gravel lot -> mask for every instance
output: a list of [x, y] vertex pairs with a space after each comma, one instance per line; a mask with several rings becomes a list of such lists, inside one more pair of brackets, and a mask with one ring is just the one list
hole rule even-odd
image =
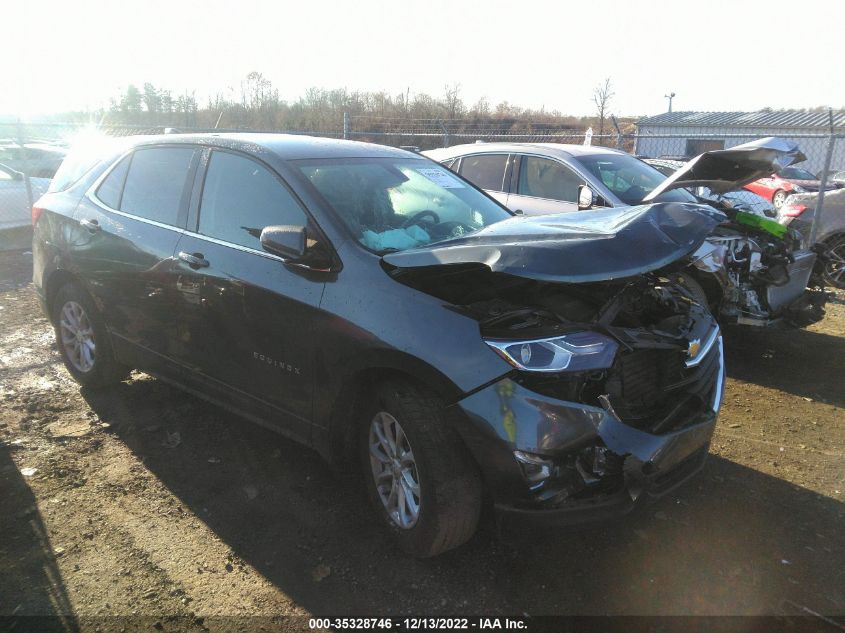
[[62, 614], [78, 618], [108, 614], [144, 614], [163, 619], [181, 614], [183, 627], [200, 629], [215, 615], [348, 614], [793, 614], [814, 612], [845, 620], [845, 294], [830, 304], [827, 319], [805, 331], [727, 331], [729, 381], [710, 460], [698, 478], [668, 497], [617, 524], [573, 530], [500, 529], [490, 516], [470, 543], [435, 560], [411, 561], [383, 540], [355, 487], [330, 471], [316, 454], [140, 373], [107, 393], [81, 392], [62, 367], [48, 322], [42, 316], [30, 284], [31, 255], [15, 251], [0, 256], [0, 614]]

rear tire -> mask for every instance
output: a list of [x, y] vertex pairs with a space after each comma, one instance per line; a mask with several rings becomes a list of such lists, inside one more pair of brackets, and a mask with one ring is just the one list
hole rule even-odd
[[824, 267], [823, 277], [825, 284], [841, 290], [845, 288], [845, 236], [839, 236], [829, 241], [826, 245], [829, 252], [834, 260]]
[[457, 434], [444, 419], [442, 402], [434, 395], [412, 384], [399, 380], [382, 383], [376, 387], [358, 427], [360, 463], [364, 474], [367, 493], [382, 523], [404, 551], [418, 558], [431, 557], [456, 547], [467, 541], [476, 531], [482, 503], [481, 479], [473, 460]]
[[123, 380], [128, 376], [130, 369], [118, 363], [114, 357], [106, 327], [90, 295], [76, 283], [68, 283], [59, 289], [53, 302], [53, 320], [57, 344], [66, 368], [74, 380], [85, 387], [96, 388], [112, 385]]

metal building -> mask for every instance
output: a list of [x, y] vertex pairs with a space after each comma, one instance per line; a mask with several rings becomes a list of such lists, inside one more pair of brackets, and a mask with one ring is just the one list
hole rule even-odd
[[[756, 112], [703, 112], [687, 111], [669, 112], [641, 119], [637, 123], [634, 153], [642, 156], [687, 159], [708, 150], [727, 148], [759, 138], [773, 136], [789, 137], [796, 141], [808, 159], [800, 166], [815, 173], [822, 170], [828, 143], [827, 138], [831, 133], [842, 134], [845, 130], [845, 109], [833, 110], [833, 130], [829, 111], [783, 110], [764, 109]], [[845, 143], [839, 142], [835, 148], [831, 163], [832, 170], [845, 170]]]

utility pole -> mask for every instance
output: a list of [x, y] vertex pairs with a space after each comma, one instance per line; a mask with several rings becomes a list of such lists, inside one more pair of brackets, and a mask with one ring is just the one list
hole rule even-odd
[[20, 118], [17, 118], [18, 156], [22, 166], [21, 169], [23, 173], [28, 202], [30, 209], [34, 206], [34, 197], [30, 177], [29, 159], [26, 153], [24, 138], [24, 129]]
[[815, 244], [819, 225], [822, 213], [828, 179], [836, 137], [834, 134], [835, 129], [833, 112], [832, 108], [829, 108], [829, 115], [830, 135], [828, 139], [828, 145], [823, 168], [820, 180], [819, 191], [817, 195], [815, 208], [811, 225], [809, 240], [809, 244], [811, 247]]
[[669, 100], [668, 107], [668, 112], [671, 113], [672, 111], [672, 102], [673, 98], [677, 95], [673, 91], [668, 94], [663, 96]]

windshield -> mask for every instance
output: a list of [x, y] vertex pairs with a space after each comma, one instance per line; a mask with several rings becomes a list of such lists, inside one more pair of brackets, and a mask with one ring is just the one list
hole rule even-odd
[[397, 251], [437, 242], [471, 233], [512, 216], [508, 211], [442, 166], [427, 160], [395, 158], [372, 158], [368, 159], [327, 159], [295, 161], [297, 166], [363, 245], [377, 252]]
[[[625, 204], [634, 205], [641, 204], [645, 196], [653, 189], [665, 180], [665, 176], [651, 166], [634, 157], [624, 154], [598, 154], [572, 157], [599, 180]], [[683, 188], [664, 192], [654, 202], [696, 202], [695, 197]]]
[[817, 180], [816, 176], [807, 170], [791, 167], [789, 168], [785, 168], [778, 174], [781, 178], [801, 180]]

